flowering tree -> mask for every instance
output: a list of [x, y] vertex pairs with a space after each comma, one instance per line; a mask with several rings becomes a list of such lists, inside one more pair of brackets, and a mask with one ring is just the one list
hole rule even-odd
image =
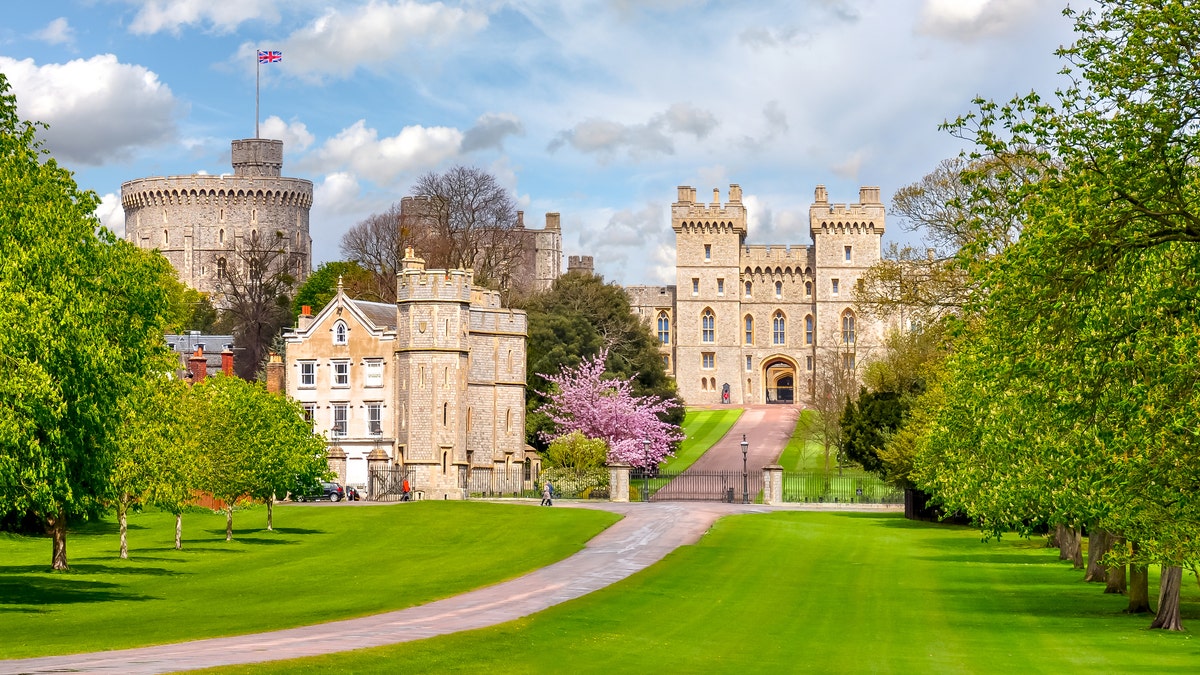
[[[539, 410], [547, 415], [554, 424], [555, 433], [544, 435], [548, 441], [578, 430], [589, 438], [603, 439], [608, 445], [608, 463], [622, 462], [641, 468], [655, 467], [672, 452], [672, 444], [685, 438], [679, 427], [659, 419], [658, 415], [678, 406], [676, 401], [655, 396], [633, 396], [632, 391], [634, 376], [627, 379], [603, 379], [607, 348], [598, 354], [581, 362], [578, 366], [565, 368], [556, 376], [538, 374], [554, 386], [550, 393], [538, 392], [548, 400]], [[645, 440], [651, 441], [647, 449]]]

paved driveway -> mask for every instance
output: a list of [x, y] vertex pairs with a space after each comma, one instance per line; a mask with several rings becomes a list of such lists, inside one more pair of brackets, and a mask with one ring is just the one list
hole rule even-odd
[[741, 472], [743, 460], [740, 445], [744, 433], [748, 443], [747, 466], [750, 472], [760, 472], [763, 466], [775, 463], [790, 439], [801, 408], [789, 405], [760, 405], [748, 406], [729, 432], [689, 468], [698, 471], [718, 471]]

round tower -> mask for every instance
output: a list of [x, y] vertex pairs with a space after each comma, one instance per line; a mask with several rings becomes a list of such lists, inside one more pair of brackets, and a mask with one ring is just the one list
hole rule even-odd
[[136, 179], [122, 183], [121, 193], [126, 223], [126, 239], [142, 248], [159, 250], [175, 267], [182, 282], [204, 293], [215, 294], [221, 274], [238, 263], [235, 253], [254, 242], [280, 242], [287, 255], [287, 265], [298, 286], [311, 272], [312, 256], [309, 218], [313, 188], [310, 180], [282, 177], [283, 141], [266, 139], [233, 140], [231, 154], [234, 173], [217, 175], [198, 174]]

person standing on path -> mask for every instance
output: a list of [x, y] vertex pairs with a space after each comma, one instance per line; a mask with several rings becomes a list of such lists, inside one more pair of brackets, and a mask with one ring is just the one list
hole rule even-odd
[[552, 504], [553, 491], [551, 483], [548, 480], [544, 482], [543, 488], [541, 505], [546, 506], [551, 506]]

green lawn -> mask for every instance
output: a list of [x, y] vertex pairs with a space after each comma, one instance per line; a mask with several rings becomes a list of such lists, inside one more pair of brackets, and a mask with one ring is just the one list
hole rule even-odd
[[[792, 437], [782, 453], [778, 461], [787, 472], [807, 471], [824, 469], [824, 456], [822, 446], [818, 443], [808, 440], [808, 427], [816, 422], [817, 413], [812, 410], [803, 410], [797, 420]], [[831, 457], [831, 462], [837, 461]]]
[[740, 408], [724, 408], [713, 410], [704, 410], [692, 409], [687, 411], [681, 428], [686, 436], [676, 456], [670, 459], [660, 467], [661, 472], [672, 473], [682, 472], [688, 468], [726, 434], [744, 411]]
[[[904, 521], [899, 515], [779, 512], [725, 518], [697, 544], [679, 549], [661, 563], [614, 586], [530, 617], [492, 628], [389, 647], [222, 671], [230, 673], [441, 673], [842, 672], [867, 673], [1029, 673], [1196, 672], [1200, 655], [1191, 635], [1148, 631], [1149, 616], [1123, 616], [1124, 597], [1102, 594], [1102, 585], [1082, 583], [1082, 575], [1038, 542], [1013, 539], [981, 544], [976, 530]], [[1200, 626], [1200, 604], [1195, 583], [1184, 583], [1184, 625]]]
[[568, 556], [619, 518], [607, 512], [578, 509], [537, 509], [522, 505], [472, 502], [419, 502], [394, 505], [288, 505], [275, 507], [275, 532], [265, 531], [265, 507], [235, 512], [235, 542], [224, 542], [224, 516], [201, 511], [184, 515], [184, 550], [173, 550], [174, 517], [158, 513], [134, 514], [130, 520], [130, 561], [119, 560], [116, 527], [110, 520], [89, 524], [68, 535], [69, 573], [48, 572], [51, 549], [49, 539], [0, 534], [0, 659], [101, 650], [277, 629], [385, 611], [420, 604], [515, 577]]

